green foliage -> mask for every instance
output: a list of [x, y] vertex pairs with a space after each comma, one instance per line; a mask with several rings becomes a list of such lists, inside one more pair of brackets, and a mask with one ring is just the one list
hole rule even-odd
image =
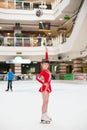
[[64, 18], [64, 20], [70, 20], [70, 17], [67, 15], [65, 15]]
[[17, 33], [16, 32], [15, 37], [23, 37], [23, 34], [21, 33]]

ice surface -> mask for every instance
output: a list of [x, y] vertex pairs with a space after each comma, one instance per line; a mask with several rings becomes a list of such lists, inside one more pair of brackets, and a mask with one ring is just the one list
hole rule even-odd
[[13, 81], [13, 92], [5, 92], [5, 90], [7, 87], [7, 81], [0, 81], [0, 130], [87, 130], [87, 83], [84, 84], [76, 82], [77, 83], [69, 83], [60, 81], [52, 81], [52, 86], [53, 90], [50, 96], [49, 104], [48, 113], [52, 118], [52, 120], [53, 120], [51, 124], [40, 124], [41, 115], [41, 111], [42, 99], [41, 93], [38, 92], [40, 85], [37, 81]]

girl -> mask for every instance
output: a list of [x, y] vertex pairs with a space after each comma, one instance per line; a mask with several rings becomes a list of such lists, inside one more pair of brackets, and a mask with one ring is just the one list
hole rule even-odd
[[39, 75], [36, 76], [36, 80], [38, 80], [42, 85], [40, 89], [39, 90], [42, 94], [43, 103], [42, 106], [42, 111], [41, 122], [44, 123], [50, 123], [51, 119], [52, 120], [47, 114], [48, 105], [49, 99], [49, 93], [52, 91], [51, 86], [51, 74], [49, 70], [49, 66], [48, 53], [46, 48], [46, 55], [45, 56], [46, 58], [42, 60], [41, 65], [42, 69]]

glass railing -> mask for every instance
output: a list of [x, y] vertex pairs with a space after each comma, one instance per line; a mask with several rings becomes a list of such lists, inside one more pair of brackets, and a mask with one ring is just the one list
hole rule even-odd
[[36, 37], [1, 37], [0, 40], [0, 46], [22, 46], [27, 47], [40, 46], [53, 46], [52, 39], [51, 37], [40, 37], [42, 38]]
[[63, 37], [57, 36], [59, 37], [50, 37], [52, 36], [44, 37], [8, 37], [0, 36], [0, 46], [21, 46], [28, 47], [43, 46], [57, 46], [57, 45], [66, 43], [67, 39], [66, 37], [66, 40], [63, 40]]
[[[0, 8], [4, 8], [13, 9], [21, 9], [28, 10], [32, 10], [36, 8], [36, 9], [39, 8], [40, 3], [36, 2], [38, 3], [35, 2], [34, 4], [34, 2], [24, 1], [12, 2], [14, 1], [9, 1], [3, 2], [4, 1], [0, 2]], [[51, 4], [47, 4], [46, 6], [48, 7], [45, 9], [51, 9]]]

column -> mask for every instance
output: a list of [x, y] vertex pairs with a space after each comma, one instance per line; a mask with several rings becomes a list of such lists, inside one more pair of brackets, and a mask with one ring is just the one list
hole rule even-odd
[[60, 35], [59, 42], [62, 43], [62, 33], [60, 33]]
[[58, 73], [61, 74], [66, 74], [66, 64], [64, 62], [60, 62], [62, 63], [59, 63], [59, 65], [57, 69]]
[[8, 0], [3, 1], [5, 2], [5, 8], [8, 8]]
[[76, 59], [74, 59], [73, 62], [73, 73], [81, 73], [82, 71], [82, 59], [80, 58]]
[[21, 75], [21, 64], [15, 64], [15, 68], [14, 66], [15, 70], [14, 68], [15, 72], [15, 75]]
[[33, 10], [33, 2], [30, 2], [30, 10]]
[[14, 9], [16, 9], [16, 0], [14, 0]]

